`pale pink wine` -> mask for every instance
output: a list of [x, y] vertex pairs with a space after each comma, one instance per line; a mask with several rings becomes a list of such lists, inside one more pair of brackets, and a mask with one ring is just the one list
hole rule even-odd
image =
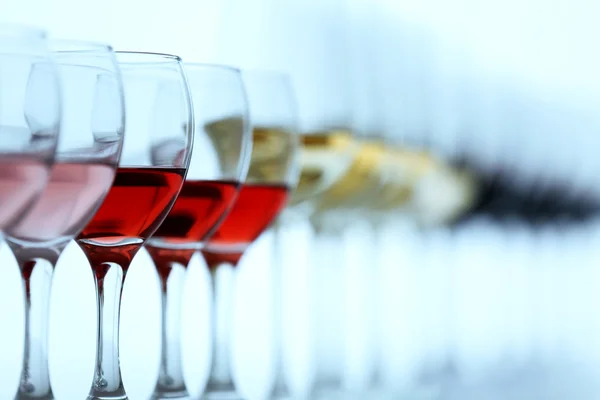
[[92, 218], [106, 196], [113, 182], [115, 174], [115, 167], [106, 164], [98, 163], [58, 162], [52, 167], [49, 180], [40, 197], [34, 203], [30, 210], [13, 226], [6, 230], [6, 234], [9, 240], [39, 243], [69, 240], [79, 233]]
[[47, 164], [41, 160], [31, 156], [9, 155], [0, 154], [0, 231], [4, 230], [12, 223], [19, 220], [40, 194], [47, 182], [49, 173], [49, 168]]

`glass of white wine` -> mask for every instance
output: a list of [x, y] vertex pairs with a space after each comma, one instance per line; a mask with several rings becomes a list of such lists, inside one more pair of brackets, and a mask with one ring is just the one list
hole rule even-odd
[[[334, 256], [341, 250], [339, 236], [325, 231], [330, 230], [317, 215], [318, 198], [345, 175], [359, 149], [352, 136], [351, 123], [352, 114], [348, 81], [346, 35], [348, 26], [344, 12], [345, 2], [338, 0], [328, 2], [292, 0], [285, 9], [275, 7], [270, 17], [281, 30], [270, 43], [272, 67], [287, 72], [291, 77], [296, 93], [299, 122], [301, 171], [298, 184], [292, 195], [290, 206], [280, 217], [274, 227], [275, 242], [272, 275], [272, 297], [273, 348], [275, 355], [275, 375], [269, 398], [274, 399], [290, 398], [291, 388], [295, 392], [310, 392], [310, 398], [327, 397], [327, 393], [340, 391], [342, 383], [342, 342], [329, 335], [333, 332], [339, 337], [343, 332], [342, 321], [331, 319], [342, 302], [328, 300], [339, 296], [332, 294], [343, 288], [335, 284], [343, 270], [343, 258]], [[308, 313], [308, 340], [296, 340], [293, 347], [300, 346], [308, 356], [303, 360], [314, 375], [312, 385], [307, 381], [295, 381], [292, 375], [288, 375], [286, 355], [292, 357], [296, 355], [285, 351], [283, 344], [287, 336], [284, 325], [285, 308], [289, 305], [285, 300], [292, 287], [287, 287], [288, 269], [292, 261], [282, 250], [288, 237], [282, 231], [310, 221], [311, 236], [307, 258], [303, 260], [302, 274], [309, 286], [305, 303]], [[303, 240], [294, 234], [289, 240]], [[334, 262], [325, 262], [331, 255]], [[307, 19], [314, 22], [307, 26]]]

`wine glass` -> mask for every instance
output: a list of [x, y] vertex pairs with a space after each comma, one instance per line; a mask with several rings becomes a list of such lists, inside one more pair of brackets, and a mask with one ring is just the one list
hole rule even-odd
[[234, 271], [245, 251], [275, 219], [285, 206], [290, 192], [295, 187], [299, 172], [298, 163], [298, 144], [296, 134], [296, 118], [295, 101], [291, 85], [287, 76], [275, 72], [257, 71], [244, 71], [243, 76], [250, 108], [250, 115], [253, 125], [253, 146], [248, 174], [232, 209], [223, 222], [201, 250], [209, 268], [212, 287], [212, 358], [209, 378], [203, 395], [204, 399], [239, 399], [234, 382], [230, 365], [230, 341], [233, 313], [232, 306], [234, 278]]
[[111, 47], [103, 44], [75, 41], [52, 41], [51, 46], [61, 79], [63, 110], [60, 139], [47, 185], [27, 213], [14, 224], [5, 230], [6, 240], [18, 263], [25, 292], [25, 345], [20, 384], [15, 399], [45, 398], [54, 399], [50, 381], [47, 357], [49, 302], [53, 271], [60, 255], [70, 240], [78, 234], [90, 220], [104, 199], [112, 184], [122, 147], [125, 114], [121, 76]]
[[[246, 12], [239, 13], [240, 4], [230, 7], [225, 4], [219, 32], [220, 45], [214, 48], [219, 57], [237, 64], [272, 68], [287, 72], [294, 86], [298, 110], [298, 130], [301, 134], [300, 147], [302, 170], [298, 185], [291, 195], [290, 204], [273, 226], [275, 241], [270, 285], [272, 309], [272, 345], [274, 356], [274, 373], [269, 398], [278, 399], [290, 397], [285, 367], [283, 340], [282, 313], [283, 276], [289, 260], [281, 250], [284, 239], [283, 231], [291, 224], [304, 223], [312, 211], [312, 200], [342, 175], [352, 162], [352, 143], [349, 123], [350, 117], [349, 89], [353, 81], [346, 78], [353, 66], [349, 64], [346, 53], [349, 41], [344, 32], [347, 27], [345, 0], [330, 0], [326, 2], [317, 0], [287, 1], [283, 7], [280, 1], [266, 0], [259, 5], [247, 6]], [[241, 26], [251, 33], [240, 38], [236, 33]], [[309, 315], [322, 314], [319, 303], [316, 312]], [[355, 76], [359, 79], [366, 77], [365, 73]], [[342, 341], [337, 340], [333, 345], [337, 348]], [[261, 28], [255, 29], [258, 20]], [[311, 294], [310, 303], [315, 298]]]
[[127, 395], [122, 382], [118, 352], [120, 301], [124, 279], [133, 257], [164, 220], [174, 203], [180, 191], [190, 162], [193, 139], [194, 122], [191, 97], [180, 58], [174, 55], [134, 52], [117, 52], [117, 60], [123, 76], [127, 122], [125, 139], [121, 158], [114, 182], [104, 202], [94, 217], [77, 238], [77, 243], [86, 255], [94, 274], [97, 299], [98, 324], [96, 362], [93, 381], [88, 400], [126, 399]]
[[43, 189], [47, 182], [58, 139], [61, 113], [59, 78], [49, 50], [45, 31], [30, 27], [0, 24], [0, 103], [0, 238], [4, 229], [20, 219]]
[[201, 244], [220, 224], [233, 205], [247, 172], [250, 159], [252, 140], [249, 122], [247, 101], [240, 70], [225, 66], [184, 63], [194, 103], [195, 131], [195, 142], [190, 165], [182, 190], [168, 216], [154, 235], [146, 244], [146, 248], [153, 260], [160, 279], [162, 300], [161, 319], [161, 360], [159, 376], [152, 397], [154, 399], [188, 399], [189, 395], [182, 375], [180, 336], [184, 272], [192, 256]]

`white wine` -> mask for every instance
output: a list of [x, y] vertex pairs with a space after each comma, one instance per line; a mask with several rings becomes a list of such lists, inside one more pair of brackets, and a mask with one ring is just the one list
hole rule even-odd
[[297, 172], [294, 163], [297, 163], [296, 154], [294, 150], [296, 138], [295, 133], [284, 128], [274, 127], [257, 127], [253, 129], [253, 141], [251, 159], [246, 182], [250, 182], [257, 181], [263, 183], [284, 183], [287, 185], [296, 183], [293, 177]]
[[407, 208], [408, 212], [422, 225], [440, 225], [450, 223], [469, 209], [474, 203], [477, 191], [475, 177], [466, 170], [457, 169], [440, 158], [432, 157], [432, 161], [426, 169], [422, 170], [412, 187], [410, 199]]
[[238, 165], [240, 159], [240, 155], [244, 150], [244, 144], [242, 139], [245, 135], [247, 126], [243, 118], [239, 116], [232, 116], [216, 120], [206, 124], [203, 128], [206, 134], [209, 138], [216, 153], [216, 159], [220, 165], [221, 172], [226, 171], [235, 172], [234, 166]]
[[355, 138], [345, 129], [301, 136], [301, 154], [300, 158], [301, 172], [297, 187], [292, 196], [292, 204], [308, 204], [311, 214], [315, 215], [337, 210], [363, 210], [385, 215], [390, 212], [402, 211], [423, 225], [448, 223], [469, 208], [475, 197], [475, 186], [473, 177], [466, 172], [458, 170], [431, 152], [399, 146], [391, 146], [378, 139]]
[[382, 186], [378, 192], [371, 198], [370, 209], [382, 212], [390, 211], [406, 207], [411, 200], [414, 188], [422, 177], [429, 171], [435, 167], [435, 161], [429, 154], [425, 152], [387, 146], [382, 153], [379, 168], [379, 172], [382, 176]]
[[358, 148], [351, 165], [343, 176], [335, 182], [315, 200], [317, 211], [325, 211], [333, 209], [352, 209], [364, 207], [368, 207], [383, 186], [382, 161], [384, 157], [385, 149], [382, 143], [373, 141], [359, 140], [355, 140], [355, 144]]
[[350, 167], [360, 147], [353, 140], [349, 130], [333, 130], [331, 131], [300, 135], [300, 142], [301, 149], [300, 156], [301, 171], [297, 187], [292, 196], [292, 204], [299, 204], [308, 201], [312, 202], [343, 176]]
[[373, 197], [371, 208], [379, 212], [384, 212], [399, 209], [407, 213], [421, 224], [430, 225], [444, 224], [450, 222], [468, 209], [474, 202], [476, 190], [474, 177], [467, 172], [455, 168], [430, 151], [416, 150], [400, 147], [388, 147], [384, 156], [381, 170], [385, 177], [383, 186], [378, 195]]
[[[450, 168], [446, 168], [436, 174], [422, 180], [414, 198], [418, 200], [415, 203], [420, 205], [419, 209], [421, 212], [417, 214], [420, 218], [421, 223], [433, 225], [447, 224], [455, 220], [467, 212], [474, 205], [477, 198], [477, 182], [475, 176], [470, 172], [466, 170], [459, 170]], [[428, 188], [436, 187], [435, 191], [438, 193], [442, 192], [446, 195], [440, 199], [438, 196], [426, 196]], [[433, 202], [427, 202], [427, 198], [433, 199]]]
[[[296, 162], [296, 152], [292, 151], [296, 144], [297, 139], [295, 133], [288, 129], [281, 127], [255, 127], [252, 132], [252, 149], [250, 154], [243, 155], [248, 157], [249, 165], [248, 171], [245, 181], [249, 182], [258, 181], [262, 183], [296, 183], [286, 174], [294, 174], [295, 170], [291, 164]], [[204, 129], [211, 141], [223, 170], [232, 170], [232, 166], [238, 165], [244, 144], [242, 138], [245, 132], [244, 120], [239, 117], [233, 116], [205, 124]]]
[[458, 170], [431, 152], [403, 147], [386, 146], [382, 143], [377, 141], [357, 140], [359, 149], [350, 167], [343, 176], [315, 199], [315, 211], [320, 212], [345, 209], [360, 209], [373, 211], [381, 215], [400, 210], [423, 225], [435, 225], [448, 223], [464, 212], [473, 204], [475, 197], [475, 185], [473, 176], [464, 171]]

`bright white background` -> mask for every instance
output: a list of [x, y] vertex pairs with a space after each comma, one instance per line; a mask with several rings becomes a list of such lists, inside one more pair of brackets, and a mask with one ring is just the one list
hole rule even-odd
[[[415, 268], [423, 262], [416, 256], [425, 239], [410, 230], [395, 229], [385, 239], [386, 286], [382, 290], [389, 295], [389, 311], [384, 342], [390, 346], [384, 373], [388, 381], [403, 385], [428, 353], [431, 363], [451, 351], [467, 375], [477, 381], [479, 372], [508, 355], [525, 363], [534, 351], [549, 359], [565, 346], [597, 366], [599, 328], [593, 316], [599, 281], [593, 262], [598, 259], [598, 228], [571, 233], [566, 242], [554, 232], [540, 238], [520, 226], [507, 231], [481, 223], [450, 244], [445, 230], [426, 239], [437, 243], [425, 270]], [[184, 60], [233, 63], [243, 67], [290, 68], [297, 86], [302, 87], [303, 70], [320, 63], [314, 59], [303, 61], [298, 53], [321, 57], [338, 44], [327, 43], [326, 26], [340, 16], [329, 1], [172, 0], [2, 0], [2, 21], [43, 25], [57, 37], [105, 41], [122, 50], [141, 50], [179, 54]], [[591, 1], [576, 0], [490, 1], [367, 1], [357, 2], [359, 10], [374, 12], [376, 24], [361, 27], [363, 34], [393, 33], [392, 27], [407, 24], [427, 30], [442, 44], [459, 43], [477, 56], [477, 68], [512, 77], [546, 94], [596, 100], [600, 85], [597, 17], [600, 6]], [[86, 396], [92, 378], [95, 334], [94, 298], [91, 273], [78, 247], [70, 245], [57, 265], [51, 307], [50, 357], [55, 394], [60, 400], [80, 399]], [[266, 236], [250, 251], [240, 268], [235, 337], [236, 368], [241, 386], [251, 399], [259, 398], [271, 375], [268, 317], [270, 242]], [[158, 283], [146, 253], [142, 251], [133, 263], [125, 287], [122, 316], [121, 352], [124, 378], [131, 400], [146, 399], [152, 388], [158, 367]], [[306, 225], [294, 227], [287, 245], [287, 337], [293, 386], [299, 391], [306, 387], [310, 373], [309, 296], [306, 286], [310, 271], [308, 231]], [[0, 398], [10, 398], [17, 384], [22, 348], [22, 297], [17, 268], [4, 244], [0, 251], [3, 278], [0, 282]], [[186, 291], [184, 339], [186, 372], [192, 393], [199, 391], [207, 369], [207, 281], [201, 258], [193, 259]], [[348, 375], [362, 380], [368, 360], [368, 338], [359, 336], [368, 314], [365, 310], [349, 314], [350, 333], [347, 346], [351, 351]], [[382, 35], [388, 39], [375, 41], [377, 59], [391, 60], [381, 74], [396, 74], [397, 68], [412, 62], [394, 36]], [[545, 294], [532, 298], [524, 287], [517, 295], [510, 274], [526, 273], [536, 289], [542, 265], [553, 265], [554, 281], [548, 279]], [[348, 310], [362, 310], [353, 302], [352, 292], [361, 290], [370, 260], [349, 264]], [[526, 311], [518, 306], [536, 300], [547, 313], [536, 328], [528, 328]], [[447, 313], [446, 292], [456, 293], [454, 330], [445, 330], [445, 322], [427, 317]], [[460, 290], [452, 291], [453, 283], [438, 278], [453, 261], [461, 266], [454, 270]], [[328, 59], [326, 66], [314, 73], [321, 78], [345, 68], [341, 61]], [[295, 14], [296, 10], [319, 13], [321, 31]], [[597, 148], [586, 142], [582, 159], [593, 160]], [[518, 314], [488, 313], [489, 308], [519, 310]], [[580, 280], [570, 286], [560, 284], [570, 275]], [[499, 261], [510, 248], [516, 260]], [[578, 266], [580, 274], [566, 274], [570, 266]], [[597, 134], [591, 132], [593, 144], [598, 144]], [[449, 50], [449, 60], [460, 55]], [[293, 55], [294, 66], [284, 60]], [[580, 240], [591, 237], [584, 248]], [[560, 319], [553, 312], [560, 306]], [[473, 252], [473, 237], [479, 240]], [[545, 253], [537, 259], [541, 247]], [[498, 279], [489, 278], [496, 271]], [[405, 282], [419, 282], [418, 287]]]

